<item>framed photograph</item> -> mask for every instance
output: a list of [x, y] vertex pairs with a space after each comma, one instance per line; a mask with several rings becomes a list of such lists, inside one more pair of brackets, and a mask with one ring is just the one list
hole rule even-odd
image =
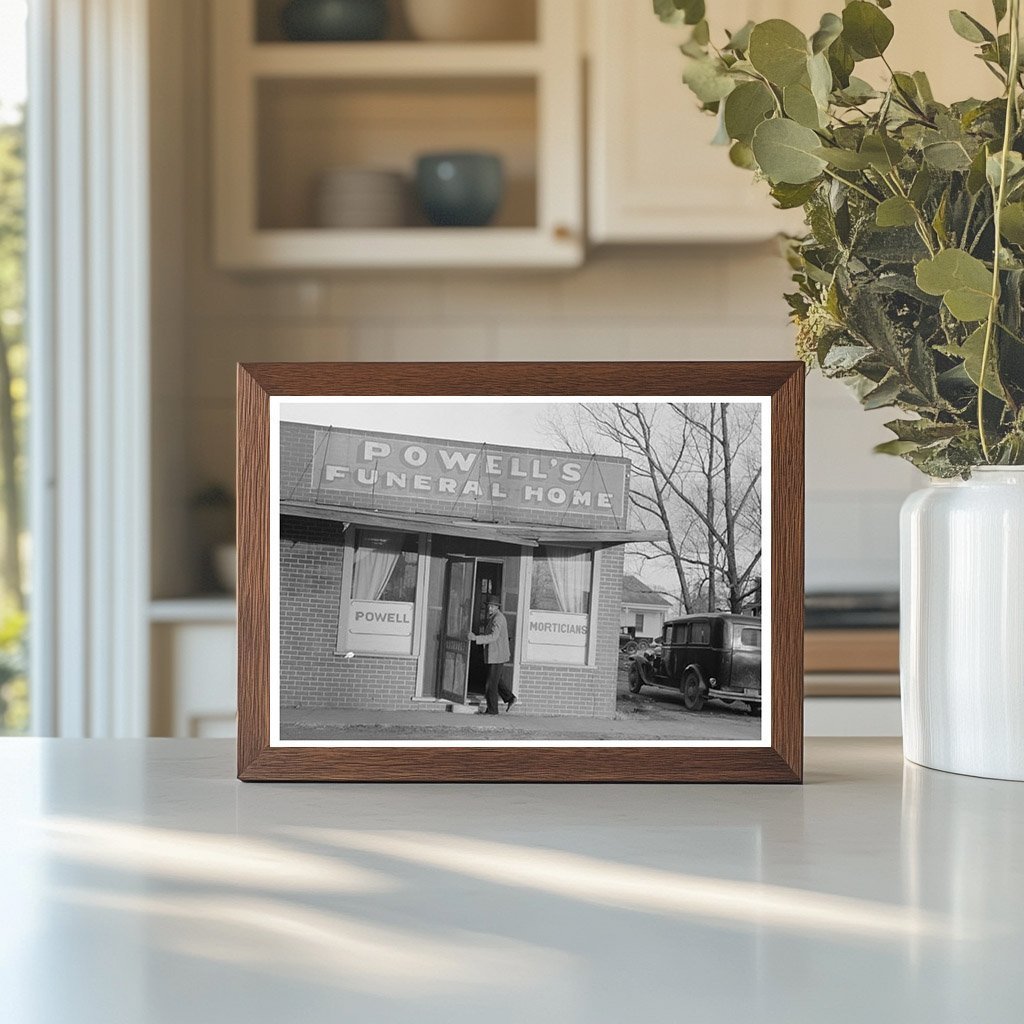
[[800, 782], [802, 775], [803, 515], [803, 365], [797, 362], [251, 364], [238, 367], [238, 772], [240, 780], [580, 782]]

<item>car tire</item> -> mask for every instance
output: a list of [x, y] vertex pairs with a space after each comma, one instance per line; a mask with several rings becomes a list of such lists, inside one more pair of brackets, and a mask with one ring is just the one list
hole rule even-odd
[[762, 706], [760, 702], [749, 704], [749, 714], [754, 717], [762, 717]]
[[639, 646], [636, 641], [628, 641], [622, 649], [622, 652], [627, 655], [633, 655], [639, 650]]
[[689, 711], [701, 711], [705, 701], [705, 695], [700, 675], [692, 669], [686, 672], [681, 689], [684, 707]]
[[643, 684], [637, 665], [635, 663], [630, 667], [629, 678], [629, 689], [632, 694], [640, 694]]

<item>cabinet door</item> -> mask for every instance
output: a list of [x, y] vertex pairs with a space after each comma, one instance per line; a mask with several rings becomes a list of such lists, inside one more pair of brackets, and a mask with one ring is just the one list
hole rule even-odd
[[[726, 148], [709, 145], [716, 129], [715, 120], [699, 112], [695, 100], [680, 80], [684, 62], [677, 48], [689, 31], [685, 26], [665, 26], [658, 21], [648, 0], [587, 0], [590, 26], [590, 100], [589, 201], [590, 235], [593, 242], [700, 242], [766, 238], [781, 231], [800, 231], [803, 221], [798, 211], [777, 212], [767, 196], [767, 187], [730, 163]], [[928, 0], [900, 0], [886, 12], [895, 23], [897, 33], [888, 56], [896, 68], [928, 71], [937, 97], [944, 101], [997, 94], [998, 84], [973, 56], [973, 46], [953, 34], [945, 6]], [[844, 3], [825, 0], [708, 0], [708, 13], [714, 38], [720, 38], [724, 28], [736, 29], [749, 19], [786, 18], [810, 35], [824, 10], [840, 11]], [[990, 0], [969, 0], [956, 4], [988, 24], [993, 20]], [[859, 65], [858, 74], [876, 83], [888, 77], [880, 60]]]
[[[681, 81], [684, 60], [678, 48], [690, 30], [685, 26], [666, 26], [657, 19], [648, 0], [586, 0], [590, 5], [590, 73], [589, 226], [593, 242], [706, 242], [768, 238], [781, 231], [798, 230], [802, 222], [798, 214], [775, 211], [764, 183], [754, 183], [751, 174], [730, 164], [727, 148], [709, 144], [716, 131], [715, 119], [700, 112], [695, 99]], [[817, 14], [799, 19], [795, 7], [824, 10], [821, 0], [730, 0], [718, 3], [708, 3], [713, 35], [742, 26], [746, 20], [777, 16], [796, 19], [803, 29], [817, 23]]]

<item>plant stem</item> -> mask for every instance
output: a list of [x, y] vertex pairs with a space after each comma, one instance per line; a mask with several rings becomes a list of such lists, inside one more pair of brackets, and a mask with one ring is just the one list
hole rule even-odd
[[986, 324], [978, 387], [978, 422], [981, 445], [986, 462], [991, 463], [992, 457], [984, 421], [984, 403], [986, 376], [991, 355], [993, 337], [998, 314], [1001, 264], [1002, 216], [1006, 195], [1008, 160], [1016, 117], [1016, 106], [1020, 53], [1019, 24], [1020, 0], [1010, 0], [1010, 21], [1009, 25], [1010, 45], [1010, 71], [1007, 84], [1006, 109], [998, 190], [995, 198], [994, 221], [994, 249], [992, 282], [989, 312]]
[[865, 189], [853, 182], [839, 176], [826, 167], [824, 173], [834, 180], [852, 189], [867, 198], [877, 206], [880, 200]]
[[[898, 176], [898, 172], [894, 168], [891, 175], [882, 175], [883, 180], [890, 184], [899, 197], [906, 200], [912, 208], [917, 222], [917, 232], [933, 258], [937, 253], [932, 243], [931, 229], [923, 215], [916, 205], [911, 201]], [[940, 238], [936, 237], [935, 242], [943, 249]]]

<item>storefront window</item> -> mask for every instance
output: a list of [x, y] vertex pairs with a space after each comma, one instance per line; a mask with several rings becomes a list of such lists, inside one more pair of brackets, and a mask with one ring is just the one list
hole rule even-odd
[[591, 595], [593, 572], [593, 555], [591, 551], [568, 547], [549, 545], [538, 548], [534, 555], [531, 583], [528, 640], [528, 660], [586, 664], [590, 630]]
[[351, 587], [347, 608], [343, 608], [343, 626], [338, 652], [355, 651], [400, 654], [412, 654], [419, 561], [416, 535], [387, 531], [359, 530], [356, 535], [352, 564]]

